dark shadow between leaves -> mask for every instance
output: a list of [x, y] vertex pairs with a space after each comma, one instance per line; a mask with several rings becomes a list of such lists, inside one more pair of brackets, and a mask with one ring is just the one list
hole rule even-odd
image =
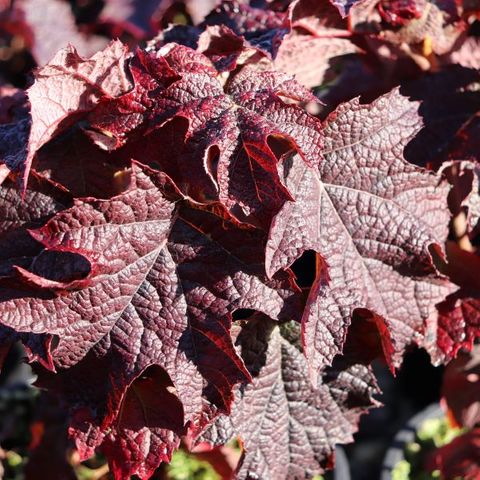
[[[406, 160], [414, 164], [436, 170], [444, 160], [449, 159], [449, 151], [458, 133], [464, 125], [475, 117], [480, 110], [480, 94], [471, 87], [480, 81], [480, 74], [477, 70], [465, 68], [458, 65], [453, 65], [437, 73], [425, 75], [422, 79], [401, 86], [400, 92], [411, 99], [421, 102], [419, 111], [424, 123], [424, 127], [406, 147], [404, 153]], [[480, 124], [480, 118], [475, 121]], [[463, 142], [469, 140], [465, 138]]]

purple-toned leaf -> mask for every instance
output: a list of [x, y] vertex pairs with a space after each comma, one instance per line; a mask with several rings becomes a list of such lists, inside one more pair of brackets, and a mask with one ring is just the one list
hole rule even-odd
[[403, 155], [404, 146], [422, 128], [417, 105], [394, 91], [366, 106], [357, 99], [341, 105], [325, 122], [323, 159], [316, 168], [307, 167], [295, 156], [286, 170], [286, 183], [296, 202], [287, 202], [273, 222], [267, 246], [266, 260], [267, 272], [271, 274], [291, 264], [307, 250], [314, 250], [321, 255], [320, 266], [303, 316], [303, 337], [305, 352], [309, 360], [312, 377], [315, 381], [317, 371], [341, 351], [351, 316], [356, 308], [367, 308], [384, 319], [390, 331], [394, 349], [393, 365], [399, 365], [404, 347], [413, 341], [422, 344], [427, 326], [435, 321], [435, 306], [451, 290], [445, 280], [436, 275], [429, 249], [434, 242], [442, 244], [446, 237], [449, 218], [446, 208], [447, 188], [439, 185], [440, 178], [405, 162]]
[[254, 381], [244, 388], [236, 390], [236, 399], [230, 417], [221, 416], [203, 435], [202, 439], [214, 444], [221, 444], [238, 435], [244, 448], [244, 454], [237, 473], [238, 479], [257, 478], [274, 478], [280, 480], [309, 477], [324, 471], [325, 467], [333, 465], [334, 444], [351, 442], [361, 413], [378, 404], [372, 397], [378, 390], [372, 373], [366, 366], [359, 364], [339, 364], [333, 366], [315, 388], [310, 383], [306, 361], [299, 347], [299, 326], [292, 323], [278, 326], [265, 316], [256, 316], [242, 327], [236, 342]]
[[[283, 137], [295, 147], [307, 164], [314, 165], [319, 161], [322, 142], [321, 125], [319, 121], [305, 112], [300, 106], [284, 101], [285, 97], [294, 102], [315, 100], [312, 94], [289, 76], [281, 73], [244, 68], [223, 86], [219, 73], [205, 56], [185, 47], [170, 44], [156, 53], [138, 53], [131, 65], [135, 86], [132, 91], [112, 101], [104, 101], [90, 114], [91, 128], [102, 133], [97, 136], [97, 143], [112, 148], [123, 145], [130, 138], [137, 138], [158, 128], [174, 118], [183, 117], [189, 122], [186, 138], [185, 153], [182, 160], [186, 168], [196, 172], [194, 181], [211, 187], [205, 187], [196, 195], [192, 187], [186, 191], [197, 200], [205, 202], [205, 194], [213, 192], [212, 200], [218, 199], [240, 218], [250, 216], [262, 220], [275, 214], [289, 195], [278, 176], [278, 160], [267, 143], [271, 136]], [[136, 159], [142, 163], [141, 152]]]
[[[101, 97], [115, 97], [127, 91], [131, 86], [125, 72], [125, 62], [127, 54], [127, 48], [117, 41], [112, 43], [104, 50], [99, 52], [89, 59], [85, 59], [79, 56], [76, 50], [71, 46], [59, 51], [55, 57], [44, 67], [37, 72], [35, 83], [27, 91], [31, 107], [31, 116], [29, 138], [20, 151], [10, 155], [6, 160], [7, 166], [14, 170], [24, 170], [24, 184], [28, 179], [32, 161], [39, 149], [56, 135], [81, 119], [82, 115], [93, 109]], [[28, 127], [22, 125], [23, 131]]]
[[79, 129], [72, 130], [52, 140], [39, 151], [33, 163], [33, 169], [39, 174], [60, 185], [76, 197], [82, 197], [109, 198], [126, 190], [130, 180], [130, 158], [126, 152], [106, 152], [98, 147]]
[[[59, 336], [51, 355], [59, 373], [40, 376], [42, 384], [62, 394], [71, 408], [74, 417], [73, 432], [84, 458], [105, 441], [105, 430], [118, 422], [126, 389], [150, 365], [159, 365], [170, 378], [185, 411], [185, 422], [204, 423], [219, 412], [228, 412], [232, 398], [232, 388], [236, 383], [248, 381], [249, 375], [232, 346], [229, 331], [232, 311], [244, 308], [267, 312], [275, 318], [292, 318], [299, 309], [297, 292], [289, 273], [283, 273], [268, 281], [264, 275], [263, 257], [264, 233], [231, 220], [221, 207], [206, 211], [185, 203], [174, 210], [181, 197], [165, 175], [136, 167], [134, 180], [128, 191], [110, 200], [87, 200], [56, 216], [33, 235], [51, 250], [74, 252], [88, 256], [92, 267], [87, 283], [79, 288], [46, 288], [38, 279], [34, 293], [14, 292], [12, 300], [5, 300], [0, 307], [2, 323], [21, 332], [46, 333]], [[143, 457], [134, 464], [139, 466], [147, 457]]]
[[0, 278], [13, 275], [12, 265], [28, 267], [32, 261], [42, 250], [42, 246], [29, 235], [28, 229], [41, 227], [51, 216], [67, 208], [72, 203], [66, 195], [44, 180], [32, 177], [27, 191], [23, 194], [13, 182], [7, 180], [0, 188]]
[[106, 436], [102, 446], [102, 450], [108, 458], [114, 478], [123, 479], [135, 474], [143, 480], [149, 479], [161, 462], [169, 462], [173, 451], [179, 446], [180, 440], [179, 434], [183, 433], [183, 408], [181, 402], [175, 394], [175, 389], [165, 374], [160, 369], [151, 368], [133, 382], [128, 389], [120, 407], [121, 413], [111, 430]]
[[480, 283], [477, 272], [480, 267], [480, 257], [473, 252], [462, 250], [456, 243], [447, 242], [447, 263], [444, 273], [460, 287], [456, 292], [449, 296], [437, 307], [439, 312], [438, 329], [436, 343], [436, 351], [434, 357], [444, 361], [448, 361], [455, 357], [461, 349], [471, 350], [476, 339], [480, 337]]
[[448, 298], [438, 306], [439, 313], [437, 339], [437, 344], [440, 351], [437, 355], [443, 359], [448, 360], [455, 357], [462, 348], [469, 350], [472, 348], [474, 340], [480, 337], [480, 296], [474, 297], [463, 294], [457, 294]]
[[282, 12], [276, 12], [269, 9], [254, 8], [245, 3], [235, 0], [222, 2], [219, 7], [206, 17], [203, 26], [216, 25], [222, 24], [226, 26], [238, 35], [244, 37], [247, 42], [252, 46], [264, 52], [271, 57], [275, 57], [283, 38], [290, 31], [290, 23], [287, 14]]

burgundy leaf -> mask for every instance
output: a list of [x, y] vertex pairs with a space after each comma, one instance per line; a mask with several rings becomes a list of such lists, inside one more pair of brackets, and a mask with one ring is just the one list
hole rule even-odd
[[[204, 45], [212, 42], [212, 35], [215, 42], [214, 47], [218, 53], [219, 48], [225, 53], [234, 54], [236, 58], [241, 54], [244, 46], [255, 49], [270, 59], [275, 57], [284, 37], [291, 30], [291, 23], [286, 12], [276, 12], [269, 9], [253, 8], [246, 2], [236, 0], [232, 1], [224, 1], [206, 17], [196, 28], [188, 25], [174, 25], [162, 32], [149, 43], [158, 48], [170, 42], [174, 42], [193, 48], [201, 47], [197, 49], [212, 59], [218, 68], [217, 62]], [[199, 42], [199, 38], [202, 33], [205, 37], [202, 42], [203, 48]], [[226, 67], [220, 64], [221, 69], [227, 69]], [[228, 69], [233, 69], [231, 64]], [[221, 35], [216, 34], [221, 31]]]
[[290, 23], [286, 14], [281, 12], [275, 12], [269, 9], [264, 9], [254, 8], [239, 1], [235, 0], [222, 2], [220, 6], [207, 16], [203, 24], [203, 26], [224, 24], [235, 33], [245, 38], [250, 45], [264, 52], [269, 56], [274, 58], [283, 39], [290, 29]]
[[[469, 353], [480, 336], [480, 282], [478, 276], [480, 107], [475, 52], [478, 10], [471, 1], [447, 0], [86, 0], [0, 0], [0, 362], [14, 342], [21, 342], [38, 378], [37, 386], [54, 394], [68, 411], [69, 434], [77, 449], [73, 457], [59, 420], [50, 434], [41, 419], [33, 438], [33, 460], [25, 475], [72, 476], [71, 466], [99, 452], [106, 457], [113, 479], [161, 477], [181, 440], [199, 456], [211, 454], [224, 478], [290, 480], [312, 477], [333, 467], [335, 443], [351, 442], [361, 415], [375, 405], [378, 390], [370, 364], [380, 357], [394, 371], [410, 344], [427, 349], [434, 364], [455, 360], [447, 370], [443, 401], [449, 404], [449, 419], [475, 429], [478, 423], [477, 366]], [[452, 450], [438, 450], [429, 465], [448, 475], [478, 476], [472, 448], [477, 440], [475, 430]], [[230, 439], [238, 440], [244, 452], [235, 474], [218, 451]], [[79, 55], [98, 50], [98, 35], [120, 37], [131, 46], [154, 37], [145, 47], [131, 51], [118, 40], [88, 59]], [[460, 400], [453, 396], [454, 390], [466, 391]], [[19, 91], [7, 84], [32, 86]], [[52, 465], [43, 466], [51, 450]]]
[[378, 392], [373, 376], [367, 367], [362, 365], [334, 366], [316, 388], [312, 386], [308, 377], [305, 358], [298, 348], [299, 330], [292, 324], [284, 324], [279, 327], [265, 316], [258, 316], [243, 327], [237, 339], [238, 347], [253, 378], [253, 382], [245, 388], [237, 390], [235, 403], [230, 417], [221, 416], [201, 437], [213, 444], [223, 444], [235, 435], [239, 436], [245, 451], [236, 478], [274, 478], [280, 480], [309, 477], [319, 473], [332, 464], [335, 443], [351, 442], [360, 414], [377, 405], [371, 395]]
[[480, 298], [476, 298], [468, 295], [456, 294], [448, 298], [438, 306], [439, 314], [437, 340], [438, 347], [440, 351], [437, 355], [447, 359], [454, 358], [460, 349], [464, 348], [468, 350], [472, 348], [474, 340], [480, 337]]
[[[48, 249], [86, 255], [92, 266], [92, 285], [86, 290], [72, 290], [69, 295], [57, 295], [52, 292], [44, 301], [27, 296], [2, 303], [2, 321], [5, 325], [14, 327], [19, 331], [43, 331], [62, 336], [55, 351], [59, 365], [72, 365], [84, 356], [90, 347], [106, 334], [118, 315], [123, 311], [138, 287], [134, 282], [141, 282], [151, 265], [152, 252], [164, 245], [169, 235], [175, 203], [165, 198], [162, 193], [168, 189], [168, 182], [162, 176], [152, 179], [141, 172], [129, 191], [109, 201], [78, 202], [70, 209], [61, 213], [39, 230], [32, 232], [33, 237], [44, 244]], [[139, 245], [135, 238], [135, 228], [152, 227], [152, 240]], [[121, 295], [108, 302], [108, 298], [115, 290], [114, 284], [131, 283], [123, 287]], [[103, 308], [87, 310], [86, 304], [79, 300], [85, 296]], [[130, 234], [133, 240], [116, 245], [114, 241]], [[80, 341], [77, 331], [83, 326], [88, 333]], [[53, 308], [59, 315], [54, 320], [47, 311]], [[138, 203], [140, 208], [131, 208]], [[143, 207], [141, 202], [148, 202]], [[42, 313], [46, 316], [41, 320]], [[72, 351], [72, 342], [75, 347]], [[110, 307], [113, 311], [108, 313]]]
[[287, 202], [275, 219], [270, 230], [266, 256], [267, 273], [271, 274], [289, 265], [306, 250], [316, 250], [321, 256], [316, 279], [311, 291], [303, 319], [303, 341], [313, 380], [318, 369], [327, 363], [341, 350], [352, 313], [356, 308], [367, 308], [384, 319], [390, 331], [394, 349], [393, 365], [398, 365], [405, 346], [414, 341], [422, 345], [426, 328], [435, 322], [435, 304], [441, 301], [451, 289], [445, 280], [436, 275], [429, 249], [434, 242], [442, 244], [447, 234], [448, 216], [446, 206], [447, 187], [439, 185], [439, 178], [403, 161], [403, 148], [421, 127], [417, 104], [402, 97], [396, 90], [369, 105], [363, 105], [356, 99], [339, 107], [327, 120], [324, 127], [325, 143], [322, 160], [317, 168], [310, 168], [294, 157], [285, 172], [287, 188], [292, 192], [295, 202]]
[[109, 461], [114, 478], [123, 479], [135, 474], [142, 479], [148, 479], [163, 460], [169, 462], [174, 449], [178, 447], [180, 440], [178, 434], [183, 432], [183, 408], [168, 377], [159, 369], [151, 368], [133, 382], [128, 389], [120, 407], [121, 413], [109, 433], [105, 438], [102, 449]]
[[38, 153], [33, 164], [33, 169], [39, 174], [60, 185], [76, 197], [82, 197], [109, 198], [126, 190], [130, 180], [130, 156], [125, 153], [117, 152], [109, 153], [99, 148], [79, 129], [72, 130], [54, 139], [43, 147]]
[[12, 265], [28, 267], [36, 256], [41, 252], [42, 246], [29, 235], [28, 229], [41, 227], [50, 217], [71, 205], [70, 198], [47, 182], [31, 176], [29, 189], [23, 194], [13, 182], [6, 181], [0, 188], [0, 278], [13, 275]]
[[[283, 98], [298, 101], [315, 100], [311, 93], [286, 74], [244, 68], [223, 86], [217, 71], [206, 57], [185, 47], [168, 45], [156, 53], [138, 53], [131, 65], [135, 86], [131, 92], [111, 101], [103, 101], [90, 116], [92, 128], [102, 133], [95, 139], [106, 148], [114, 148], [125, 143], [129, 134], [134, 138], [159, 127], [175, 117], [185, 117], [189, 122], [183, 159], [184, 169], [195, 171], [195, 179], [202, 187], [198, 193], [189, 187], [185, 192], [200, 201], [205, 201], [205, 194], [214, 194], [206, 200], [214, 200], [218, 188], [218, 198], [237, 216], [252, 216], [256, 218], [270, 218], [290, 196], [278, 177], [278, 160], [269, 146], [268, 139], [272, 136], [283, 137], [293, 144], [307, 164], [315, 165], [320, 159], [322, 137], [319, 121], [306, 113], [300, 106], [285, 102]], [[136, 160], [143, 162], [141, 155]]]
[[[170, 378], [183, 405], [186, 422], [202, 425], [218, 412], [229, 412], [233, 386], [250, 378], [233, 347], [229, 334], [232, 311], [243, 308], [264, 311], [277, 318], [291, 318], [299, 310], [298, 297], [289, 273], [281, 273], [272, 281], [264, 277], [263, 255], [264, 233], [232, 221], [220, 206], [208, 212], [185, 203], [172, 212], [182, 198], [164, 175], [136, 167], [134, 181], [127, 192], [106, 201], [92, 200], [81, 202], [55, 217], [33, 235], [51, 249], [87, 255], [93, 268], [86, 285], [75, 289], [46, 288], [39, 280], [36, 286], [42, 289], [6, 300], [0, 306], [3, 324], [22, 332], [47, 333], [58, 337], [52, 356], [59, 373], [40, 375], [42, 384], [62, 394], [70, 405], [74, 420], [72, 430], [83, 458], [91, 455], [94, 448], [106, 442], [105, 430], [121, 422], [121, 406], [127, 387], [150, 365], [159, 365]], [[114, 453], [120, 448], [127, 454], [124, 433], [114, 438]], [[132, 463], [139, 469], [148, 458], [144, 456]], [[164, 457], [154, 457], [157, 464]]]
[[87, 59], [80, 57], [74, 48], [70, 46], [58, 52], [56, 56], [44, 67], [36, 73], [36, 81], [27, 91], [31, 107], [31, 123], [28, 143], [24, 143], [22, 150], [6, 160], [7, 165], [14, 170], [24, 170], [24, 181], [26, 185], [33, 158], [38, 150], [56, 135], [65, 130], [80, 119], [81, 115], [93, 109], [101, 97], [108, 97], [112, 98], [121, 94], [130, 88], [130, 83], [124, 70], [124, 64], [128, 50], [118, 41], [112, 43], [104, 50]]
[[212, 60], [215, 66], [218, 71], [231, 71], [236, 67], [238, 58], [244, 52], [244, 42], [243, 38], [237, 35], [227, 27], [215, 25], [213, 26], [207, 26], [204, 32], [199, 36], [197, 50]]
[[455, 357], [461, 349], [471, 350], [475, 339], [480, 337], [480, 283], [477, 272], [480, 267], [480, 258], [477, 254], [463, 250], [454, 243], [450, 241], [447, 245], [447, 253], [448, 263], [444, 272], [454, 282], [461, 288], [438, 305], [439, 317], [436, 357], [447, 361]]

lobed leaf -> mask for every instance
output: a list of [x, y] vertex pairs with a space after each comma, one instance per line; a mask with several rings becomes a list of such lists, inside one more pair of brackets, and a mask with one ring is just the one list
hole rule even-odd
[[439, 178], [403, 161], [402, 154], [404, 147], [421, 126], [417, 105], [403, 98], [396, 90], [367, 105], [363, 105], [356, 99], [340, 106], [325, 122], [323, 159], [317, 168], [307, 167], [295, 156], [286, 170], [286, 184], [296, 201], [287, 203], [275, 218], [269, 234], [266, 257], [267, 272], [271, 274], [291, 264], [307, 250], [314, 250], [321, 255], [320, 266], [303, 315], [303, 335], [305, 352], [309, 360], [312, 378], [316, 381], [316, 372], [341, 351], [351, 316], [356, 308], [367, 308], [384, 319], [390, 331], [394, 348], [393, 365], [398, 365], [404, 348], [413, 340], [422, 343], [427, 323], [434, 321], [434, 305], [442, 300], [450, 290], [447, 282], [436, 274], [431, 260], [430, 247], [436, 242], [441, 245], [447, 234], [448, 216], [445, 209], [447, 189], [439, 185]]
[[333, 460], [334, 445], [351, 441], [360, 414], [377, 404], [372, 395], [378, 391], [369, 368], [359, 364], [354, 365], [336, 364], [326, 374], [316, 387], [312, 386], [308, 377], [305, 358], [297, 346], [289, 341], [290, 334], [282, 334], [287, 326], [278, 326], [265, 316], [257, 316], [243, 326], [237, 338], [237, 345], [253, 378], [253, 382], [244, 388], [237, 389], [235, 405], [229, 417], [221, 416], [200, 438], [214, 444], [223, 444], [236, 435], [240, 437], [245, 450], [236, 478], [275, 478], [280, 480], [298, 478], [306, 478], [322, 472]]

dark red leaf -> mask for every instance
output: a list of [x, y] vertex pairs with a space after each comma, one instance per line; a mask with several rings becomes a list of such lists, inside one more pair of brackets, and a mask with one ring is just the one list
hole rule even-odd
[[109, 198], [126, 190], [130, 181], [130, 158], [128, 154], [119, 152], [110, 153], [98, 148], [80, 129], [74, 129], [48, 143], [39, 151], [33, 164], [33, 169], [39, 174], [60, 185], [76, 197], [82, 197]]
[[182, 404], [175, 394], [175, 389], [164, 372], [157, 368], [150, 368], [130, 385], [121, 404], [119, 417], [106, 436], [101, 448], [109, 460], [111, 470], [115, 478], [121, 479], [128, 478], [134, 473], [143, 480], [150, 477], [161, 462], [169, 462], [174, 449], [178, 447], [180, 440], [178, 435], [182, 433], [184, 417]]
[[[292, 318], [298, 310], [298, 298], [289, 273], [281, 273], [271, 282], [264, 277], [263, 255], [264, 233], [231, 220], [221, 207], [205, 211], [187, 203], [175, 208], [181, 197], [165, 175], [136, 167], [134, 180], [128, 191], [110, 200], [77, 202], [74, 207], [56, 216], [33, 235], [51, 250], [73, 252], [86, 255], [92, 265], [87, 284], [81, 287], [60, 288], [38, 282], [37, 287], [45, 291], [42, 298], [37, 291], [18, 294], [1, 304], [2, 323], [21, 332], [47, 333], [59, 337], [51, 354], [59, 373], [41, 376], [42, 384], [62, 393], [70, 405], [74, 418], [73, 431], [82, 456], [92, 455], [94, 447], [104, 443], [106, 429], [120, 422], [125, 390], [149, 365], [158, 365], [169, 375], [185, 412], [185, 421], [201, 425], [218, 412], [228, 412], [232, 398], [231, 390], [236, 383], [248, 381], [249, 375], [233, 348], [229, 334], [232, 311], [242, 308], [264, 311], [277, 318]], [[123, 443], [123, 434], [119, 434], [114, 451]], [[133, 464], [139, 468], [141, 463], [138, 458]], [[164, 457], [154, 457], [157, 464]]]
[[264, 9], [254, 8], [240, 1], [235, 0], [222, 2], [220, 6], [207, 16], [203, 23], [205, 26], [222, 24], [228, 27], [235, 33], [245, 38], [250, 45], [264, 52], [274, 58], [283, 39], [290, 29], [290, 23], [288, 17], [285, 13], [272, 11], [268, 9]]
[[351, 442], [360, 414], [377, 404], [371, 395], [378, 392], [372, 373], [363, 364], [334, 365], [314, 389], [308, 377], [306, 361], [299, 347], [299, 330], [293, 323], [277, 326], [265, 316], [258, 316], [243, 326], [237, 338], [237, 345], [253, 378], [253, 382], [245, 388], [237, 390], [235, 403], [230, 417], [221, 416], [203, 435], [202, 439], [214, 444], [222, 444], [238, 434], [245, 450], [236, 478], [274, 478], [280, 480], [295, 478], [306, 478], [322, 472], [326, 466], [332, 466], [335, 443]]
[[439, 317], [437, 340], [437, 350], [436, 357], [448, 360], [454, 358], [461, 349], [471, 350], [475, 339], [480, 337], [480, 283], [477, 272], [480, 267], [480, 258], [477, 254], [460, 249], [456, 244], [450, 242], [447, 246], [448, 262], [445, 272], [453, 282], [460, 286], [460, 289], [438, 305]]
[[0, 278], [13, 275], [12, 266], [14, 265], [26, 267], [30, 266], [33, 260], [42, 250], [42, 246], [29, 235], [28, 229], [41, 227], [51, 216], [70, 206], [71, 202], [67, 195], [66, 195], [44, 180], [32, 177], [30, 182], [29, 189], [22, 195], [18, 188], [13, 182], [7, 181], [0, 188]]
[[[40, 148], [55, 136], [80, 120], [81, 116], [93, 109], [101, 97], [115, 97], [129, 89], [131, 85], [126, 75], [124, 65], [127, 54], [127, 48], [117, 41], [112, 43], [104, 50], [96, 54], [90, 59], [81, 58], [74, 48], [70, 46], [60, 51], [48, 64], [36, 73], [36, 81], [27, 91], [31, 108], [30, 125], [18, 124], [11, 135], [21, 136], [23, 145], [18, 145], [22, 149], [12, 153], [5, 159], [5, 163], [13, 170], [23, 170], [25, 186], [27, 181], [33, 159]], [[29, 129], [29, 142], [24, 142], [24, 132]]]
[[[220, 199], [238, 218], [251, 216], [258, 219], [271, 218], [290, 196], [278, 177], [278, 160], [267, 143], [270, 136], [285, 137], [298, 151], [306, 163], [314, 166], [320, 158], [322, 139], [319, 121], [305, 112], [300, 106], [285, 102], [284, 97], [294, 102], [315, 100], [311, 93], [288, 76], [280, 73], [244, 68], [224, 85], [219, 73], [205, 56], [185, 47], [169, 44], [157, 53], [138, 53], [131, 65], [135, 86], [133, 90], [115, 100], [102, 102], [90, 116], [92, 128], [101, 133], [95, 136], [97, 142], [106, 148], [114, 148], [124, 144], [129, 137], [136, 138], [158, 128], [174, 118], [183, 117], [189, 121], [184, 152], [181, 162], [196, 176], [189, 178], [190, 184], [184, 192], [200, 201]], [[142, 163], [141, 151], [135, 158]], [[178, 148], [176, 143], [170, 149]]]
[[449, 217], [446, 211], [447, 187], [439, 185], [439, 178], [403, 161], [403, 148], [421, 127], [417, 104], [402, 97], [396, 90], [368, 105], [362, 105], [357, 99], [342, 105], [327, 119], [324, 129], [325, 143], [323, 159], [317, 168], [309, 168], [295, 156], [285, 170], [287, 187], [291, 192], [296, 202], [287, 202], [274, 220], [270, 231], [266, 257], [267, 272], [271, 274], [289, 265], [306, 250], [316, 250], [322, 257], [303, 317], [303, 336], [304, 346], [314, 381], [319, 368], [328, 363], [341, 351], [351, 316], [356, 308], [367, 308], [384, 319], [390, 331], [394, 350], [393, 365], [399, 365], [404, 347], [413, 341], [422, 344], [428, 341], [435, 321], [435, 304], [441, 301], [451, 289], [445, 280], [437, 275], [431, 261], [430, 246], [435, 242], [442, 244], [446, 237]]

